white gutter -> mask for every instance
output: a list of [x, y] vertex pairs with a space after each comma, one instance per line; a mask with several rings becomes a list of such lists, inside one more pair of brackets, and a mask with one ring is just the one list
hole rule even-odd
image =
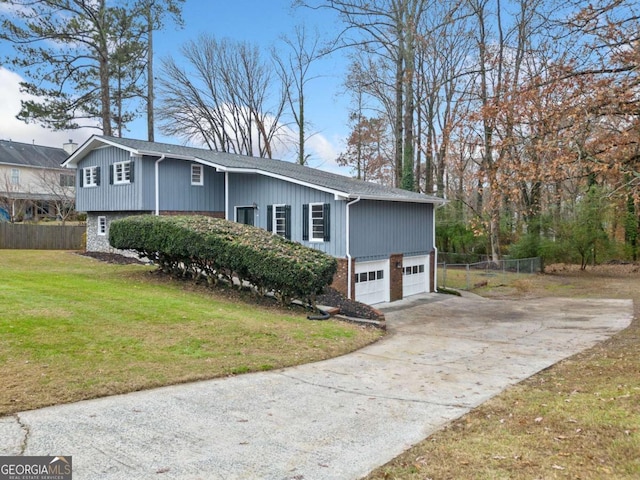
[[165, 159], [165, 154], [162, 154], [155, 163], [155, 215], [159, 217], [159, 205], [160, 201], [159, 186], [159, 163]]
[[348, 261], [347, 294], [347, 299], [352, 299], [352, 260], [350, 252], [350, 206], [360, 201], [362, 199], [359, 197], [354, 200], [346, 204], [346, 254]]

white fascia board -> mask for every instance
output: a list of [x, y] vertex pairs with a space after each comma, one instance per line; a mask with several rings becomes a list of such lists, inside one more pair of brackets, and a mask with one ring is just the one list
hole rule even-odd
[[101, 147], [112, 146], [129, 152], [131, 156], [139, 155], [139, 153], [136, 149], [122, 145], [122, 144], [94, 135], [77, 150], [64, 161], [61, 165], [65, 168], [77, 168], [77, 164], [91, 151]]
[[81, 146], [66, 159], [61, 165], [65, 168], [77, 168], [78, 163], [85, 155], [87, 153], [94, 149], [96, 143], [102, 143], [101, 139], [98, 138], [94, 135]]
[[258, 174], [274, 178], [332, 194], [336, 200], [350, 200], [358, 198], [369, 200], [392, 201], [410, 203], [441, 204], [447, 202], [443, 199], [435, 198], [416, 199], [412, 198], [396, 198], [384, 196], [353, 194], [346, 192], [333, 189], [302, 181], [289, 177], [258, 169], [249, 168], [227, 167], [209, 162], [203, 161], [201, 162], [222, 171], [232, 173], [241, 173]]
[[394, 202], [413, 203], [419, 203], [439, 205], [447, 202], [446, 200], [437, 198], [427, 198], [423, 199], [409, 198], [398, 198], [382, 196], [356, 194], [352, 194], [347, 198], [354, 199], [359, 197], [363, 200], [373, 200]]
[[169, 152], [170, 153], [164, 152], [155, 151], [147, 150], [135, 150], [135, 153], [140, 156], [144, 156], [159, 157], [164, 155], [168, 159], [175, 159], [195, 162], [202, 163], [197, 158], [192, 156], [180, 155]]

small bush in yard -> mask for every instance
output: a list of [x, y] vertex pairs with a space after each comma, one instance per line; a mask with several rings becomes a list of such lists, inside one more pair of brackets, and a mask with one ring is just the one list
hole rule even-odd
[[185, 216], [165, 217], [145, 215], [130, 217], [113, 222], [110, 228], [109, 241], [114, 248], [133, 250], [155, 262], [166, 273], [183, 277], [192, 277], [196, 279], [205, 279], [212, 285], [223, 279], [229, 281], [236, 276], [241, 283], [248, 282], [260, 293], [273, 292], [280, 302], [286, 304], [292, 297], [313, 302], [314, 297], [330, 284], [337, 269], [337, 263], [334, 258], [324, 253], [287, 240], [262, 229], [225, 220], [202, 216]]

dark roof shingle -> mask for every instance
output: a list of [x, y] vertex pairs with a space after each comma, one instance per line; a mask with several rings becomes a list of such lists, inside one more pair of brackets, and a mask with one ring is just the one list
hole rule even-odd
[[0, 164], [6, 164], [46, 168], [62, 168], [61, 164], [65, 161], [68, 156], [64, 149], [60, 148], [42, 146], [4, 140], [0, 140]]
[[[286, 161], [233, 154], [198, 148], [132, 139], [101, 136], [96, 136], [91, 139], [114, 145], [117, 144], [139, 154], [160, 155], [195, 160], [211, 163], [226, 169], [254, 171], [287, 178], [293, 181], [307, 184], [342, 193], [351, 198], [359, 197], [373, 199], [403, 201], [425, 203], [443, 203], [443, 199], [414, 192], [384, 186], [376, 183], [366, 182], [334, 173], [324, 171]], [[83, 150], [82, 146], [79, 151]]]

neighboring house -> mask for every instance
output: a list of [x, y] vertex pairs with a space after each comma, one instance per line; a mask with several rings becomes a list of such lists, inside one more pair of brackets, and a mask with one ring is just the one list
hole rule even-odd
[[73, 207], [75, 196], [75, 176], [61, 166], [77, 145], [71, 141], [62, 148], [57, 148], [0, 140], [0, 221], [36, 220], [43, 217], [59, 217]]
[[194, 148], [113, 137], [93, 136], [64, 162], [64, 167], [76, 169], [76, 204], [78, 211], [87, 212], [87, 249], [93, 251], [111, 251], [108, 241], [109, 224], [115, 219], [140, 213], [171, 214], [198, 213], [254, 225], [334, 256], [340, 266], [332, 285], [350, 297], [369, 304], [396, 300], [412, 294], [434, 290], [436, 262], [434, 209], [443, 199], [365, 182], [279, 160], [249, 157]]

